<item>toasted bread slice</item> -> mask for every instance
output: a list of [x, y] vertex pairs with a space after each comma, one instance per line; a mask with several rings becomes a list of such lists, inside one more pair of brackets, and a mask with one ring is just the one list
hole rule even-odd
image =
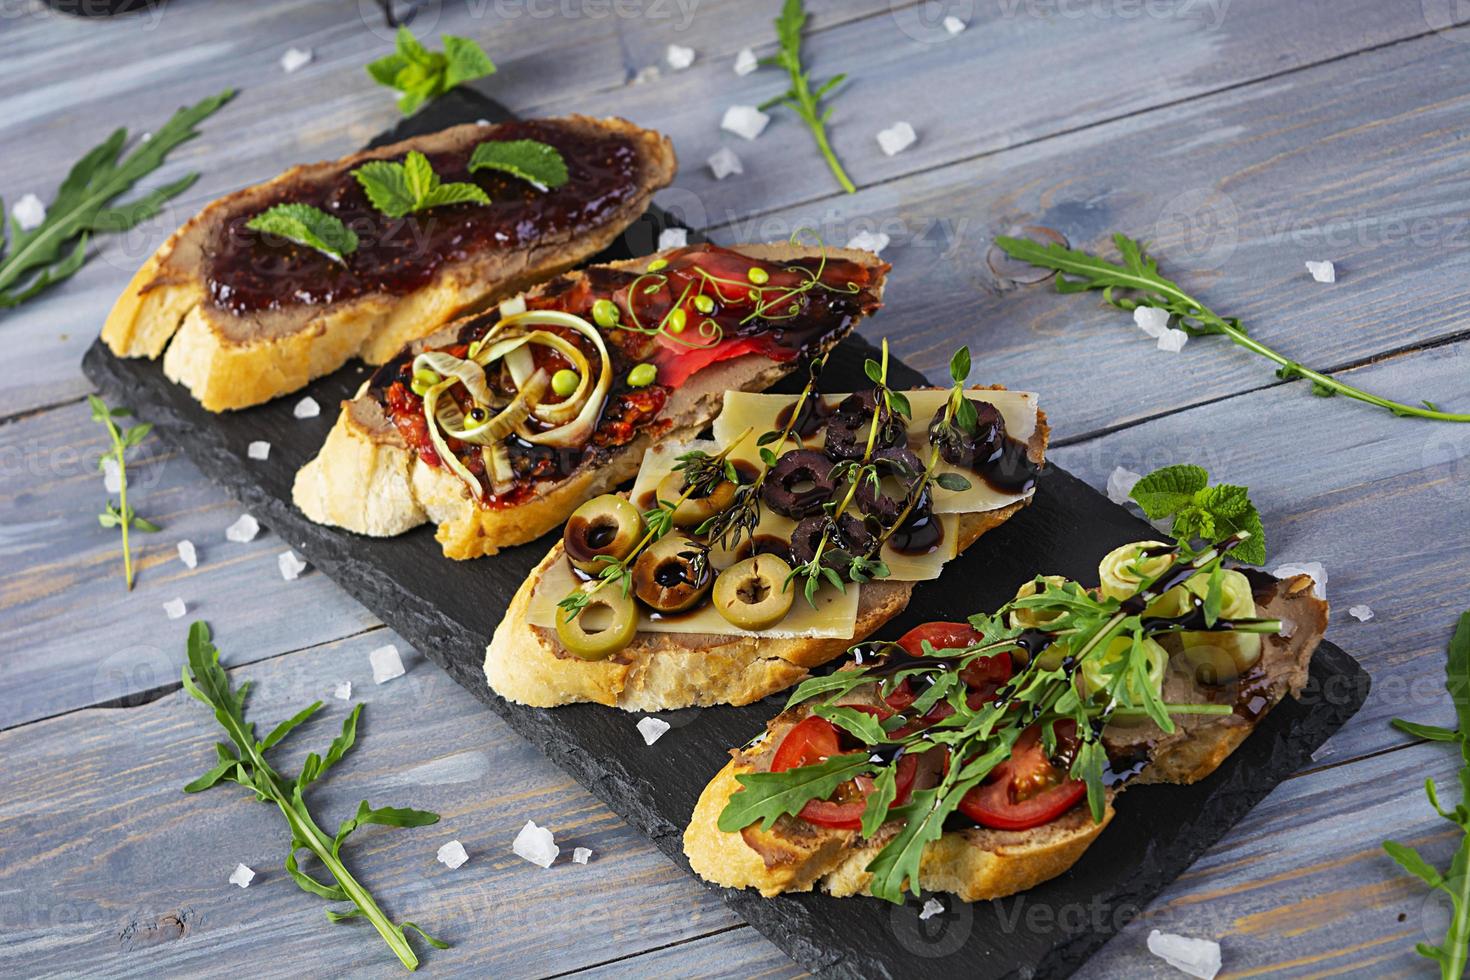
[[[670, 183], [677, 167], [669, 139], [621, 120], [574, 117], [497, 125], [463, 125], [332, 161], [298, 166], [269, 181], [242, 189], [211, 203], [173, 234], [134, 276], [106, 320], [101, 337], [118, 357], [164, 357], [164, 374], [187, 388], [210, 411], [241, 409], [296, 390], [356, 357], [380, 364], [412, 341], [459, 317], [565, 270], [602, 250], [645, 211], [654, 192]], [[351, 171], [367, 161], [400, 159], [413, 149], [428, 156], [444, 181], [473, 180], [489, 191], [492, 206], [454, 205], [392, 220], [366, 206]], [[309, 249], [273, 250], [262, 257], [260, 236], [243, 228], [249, 217], [281, 202], [320, 204], [350, 217], [362, 243], [341, 268]], [[572, 175], [565, 185], [543, 192], [496, 172], [467, 173], [467, 155], [481, 141], [532, 138], [560, 147]], [[471, 247], [436, 230], [487, 229]], [[615, 150], [621, 163], [614, 178], [602, 161]], [[490, 234], [495, 223], [514, 226], [509, 234]], [[414, 273], [395, 281], [405, 265]]]
[[[871, 876], [865, 869], [899, 827], [891, 820], [870, 840], [858, 832], [822, 828], [793, 817], [782, 817], [767, 831], [756, 824], [740, 832], [721, 832], [717, 822], [732, 794], [742, 789], [735, 776], [767, 768], [784, 734], [807, 714], [803, 705], [774, 718], [758, 748], [739, 750], [702, 792], [684, 836], [684, 849], [696, 874], [725, 887], [757, 889], [764, 896], [819, 888], [837, 897], [867, 894]], [[1179, 732], [1166, 736], [1152, 725], [1133, 728], [1114, 744], [1116, 725], [1108, 729], [1109, 751], [1141, 751], [1148, 756], [1143, 768], [1127, 785], [1160, 782], [1191, 783], [1210, 775], [1283, 697], [1299, 695], [1306, 682], [1310, 660], [1327, 626], [1327, 604], [1312, 595], [1310, 577], [1300, 576], [1278, 582], [1256, 596], [1264, 615], [1294, 624], [1291, 636], [1265, 636], [1259, 670], [1252, 673], [1248, 692], [1229, 687], [1213, 691], [1198, 686], [1186, 673], [1166, 679], [1166, 699], [1216, 702], [1248, 696], [1254, 704], [1248, 715], [1178, 716]], [[1084, 802], [1046, 825], [1023, 831], [999, 831], [981, 827], [950, 830], [924, 849], [920, 879], [914, 891], [946, 891], [968, 902], [998, 898], [1023, 891], [1069, 870], [1113, 819], [1111, 790], [1102, 822], [1093, 822]]]
[[[367, 387], [346, 404], [318, 455], [298, 473], [292, 492], [295, 503], [311, 520], [372, 536], [393, 536], [432, 519], [446, 556], [460, 560], [495, 554], [499, 549], [532, 541], [560, 526], [581, 503], [634, 477], [645, 453], [659, 440], [692, 440], [719, 411], [725, 390], [763, 390], [797, 367], [799, 361], [777, 361], [760, 354], [743, 354], [700, 369], [672, 391], [659, 416], [659, 425], [645, 428], [632, 441], [607, 453], [589, 454], [563, 479], [539, 483], [533, 498], [504, 508], [481, 506], [451, 472], [418, 459]], [[868, 269], [873, 278], [871, 302], [881, 303], [887, 265], [870, 252], [826, 248], [828, 260], [847, 260]], [[776, 262], [813, 258], [816, 249], [786, 244], [736, 245], [733, 249], [748, 257]], [[528, 299], [573, 288], [589, 273], [579, 269], [527, 292]], [[829, 350], [855, 325], [856, 318], [817, 339], [802, 355], [812, 358]], [[410, 346], [410, 353], [455, 341], [463, 324], [452, 324]], [[638, 273], [675, 249], [600, 267]]]

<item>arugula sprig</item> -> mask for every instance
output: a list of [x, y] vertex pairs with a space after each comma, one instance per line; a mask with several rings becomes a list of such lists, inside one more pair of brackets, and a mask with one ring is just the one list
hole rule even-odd
[[802, 33], [807, 19], [802, 0], [787, 0], [774, 23], [780, 47], [776, 54], [761, 60], [763, 64], [780, 66], [786, 70], [790, 78], [790, 85], [786, 92], [759, 105], [762, 110], [778, 105], [786, 105], [807, 125], [830, 170], [847, 193], [855, 193], [856, 189], [830, 146], [826, 130], [832, 111], [830, 107], [823, 109], [820, 102], [847, 78], [845, 72], [815, 84], [801, 62]]
[[1426, 779], [1425, 790], [1430, 804], [1440, 816], [1459, 829], [1462, 837], [1447, 870], [1442, 873], [1428, 862], [1412, 847], [1390, 840], [1383, 841], [1383, 848], [1397, 863], [1433, 888], [1448, 894], [1453, 913], [1444, 941], [1439, 945], [1417, 943], [1416, 952], [1438, 963], [1443, 980], [1457, 980], [1463, 976], [1470, 962], [1470, 610], [1460, 616], [1447, 652], [1446, 685], [1455, 707], [1458, 725], [1456, 730], [1393, 718], [1392, 725], [1412, 736], [1440, 742], [1456, 743], [1462, 763], [1458, 776], [1461, 793], [1461, 803], [1448, 812], [1441, 806], [1433, 779]]
[[1113, 239], [1124, 261], [1121, 265], [1054, 242], [1043, 244], [1023, 238], [998, 237], [995, 244], [1013, 258], [1057, 272], [1056, 287], [1061, 294], [1100, 289], [1106, 302], [1128, 312], [1142, 305], [1165, 310], [1177, 321], [1178, 327], [1193, 337], [1222, 335], [1238, 345], [1278, 364], [1277, 376], [1285, 380], [1304, 378], [1312, 382], [1312, 393], [1327, 398], [1338, 394], [1388, 410], [1396, 415], [1459, 422], [1470, 422], [1470, 414], [1449, 413], [1426, 401], [1414, 406], [1378, 396], [1293, 361], [1249, 336], [1239, 319], [1222, 317], [1160, 273], [1157, 261], [1146, 254], [1141, 243], [1118, 232]]
[[152, 137], [136, 145], [126, 156], [119, 159], [128, 137], [127, 129], [119, 128], [74, 164], [47, 210], [44, 221], [37, 227], [26, 231], [12, 218], [8, 244], [3, 229], [4, 204], [0, 201], [0, 309], [14, 307], [76, 273], [84, 264], [90, 234], [128, 230], [159, 213], [165, 203], [191, 187], [200, 174], [190, 173], [129, 202], [112, 206], [112, 202], [135, 186], [144, 177], [159, 168], [171, 150], [199, 134], [195, 127], [233, 97], [231, 89], [176, 112]]
[[125, 407], [110, 408], [96, 395], [88, 395], [92, 420], [106, 427], [112, 446], [98, 457], [98, 468], [105, 472], [107, 461], [114, 461], [118, 478], [119, 501], [115, 504], [109, 499], [103, 512], [98, 515], [99, 524], [104, 528], [117, 527], [121, 529], [126, 588], [132, 590], [134, 579], [128, 530], [134, 528], [149, 533], [159, 532], [160, 526], [137, 515], [127, 498], [126, 452], [141, 443], [152, 430], [152, 423], [139, 423], [120, 430], [116, 420], [132, 415], [132, 410]]
[[1196, 465], [1178, 464], [1163, 467], [1140, 479], [1130, 494], [1151, 521], [1172, 518], [1171, 533], [1182, 544], [1188, 545], [1196, 539], [1217, 540], [1239, 531], [1248, 531], [1251, 536], [1233, 551], [1232, 558], [1253, 565], [1264, 565], [1267, 556], [1264, 531], [1259, 512], [1250, 499], [1246, 487], [1229, 484], [1210, 485], [1208, 471]]
[[[329, 921], [342, 922], [361, 917], [369, 921], [408, 970], [415, 970], [420, 962], [405, 932], [410, 928], [436, 949], [449, 947], [412, 922], [393, 923], [370, 894], [345, 867], [340, 854], [343, 843], [359, 827], [370, 824], [398, 827], [418, 827], [437, 823], [439, 814], [423, 810], [391, 807], [373, 808], [364, 799], [353, 817], [343, 821], [331, 836], [315, 822], [304, 800], [304, 792], [354, 747], [363, 704], [355, 705], [323, 757], [311, 752], [295, 779], [278, 774], [265, 755], [323, 707], [319, 700], [273, 728], [262, 740], [256, 737], [253, 725], [243, 717], [250, 684], [233, 689], [205, 623], [196, 621], [189, 630], [187, 662], [181, 673], [184, 690], [209, 707], [230, 741], [216, 743], [217, 765], [184, 787], [186, 793], [200, 792], [228, 780], [252, 790], [260, 802], [276, 805], [291, 831], [291, 848], [285, 862], [286, 870], [301, 889], [329, 901], [353, 903], [349, 910], [326, 910]], [[295, 856], [303, 849], [315, 856], [330, 876], [330, 881], [319, 880], [302, 871]]]
[[491, 201], [485, 191], [476, 184], [465, 182], [443, 183], [425, 155], [418, 151], [409, 151], [402, 163], [384, 160], [369, 161], [352, 172], [376, 209], [391, 218], [401, 218], [413, 213], [439, 206], [466, 203], [489, 205]]
[[442, 53], [429, 51], [405, 26], [399, 26], [396, 37], [396, 52], [367, 64], [366, 71], [375, 82], [399, 91], [398, 107], [404, 115], [410, 114], [425, 102], [465, 82], [493, 74], [497, 68], [479, 44], [472, 39], [445, 34], [440, 36], [445, 48]]

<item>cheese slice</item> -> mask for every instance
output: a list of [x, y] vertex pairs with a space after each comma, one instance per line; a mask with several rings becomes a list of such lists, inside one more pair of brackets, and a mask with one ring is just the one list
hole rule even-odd
[[[723, 408], [713, 425], [714, 441], [721, 446], [748, 428], [751, 432], [732, 453], [732, 458], [758, 461], [756, 441], [762, 432], [780, 430], [777, 419], [782, 410], [795, 404], [798, 396], [726, 391]], [[954, 472], [969, 481], [970, 489], [962, 491], [950, 491], [934, 485], [934, 512], [941, 514], [972, 513], [999, 509], [1027, 499], [1034, 493], [1034, 489], [1021, 494], [1002, 493], [993, 489], [968, 469], [941, 462], [935, 473]], [[1036, 432], [1038, 396], [1034, 393], [973, 388], [966, 391], [967, 398], [994, 405], [1004, 418], [1008, 435], [1024, 443]], [[947, 388], [905, 391], [913, 413], [908, 425], [908, 446], [923, 460], [927, 460], [930, 447], [927, 432], [929, 422], [949, 397]], [[844, 394], [823, 394], [827, 406], [835, 406], [848, 396]], [[821, 449], [821, 433], [811, 441], [811, 448]], [[787, 444], [788, 450], [795, 445], [794, 441]]]

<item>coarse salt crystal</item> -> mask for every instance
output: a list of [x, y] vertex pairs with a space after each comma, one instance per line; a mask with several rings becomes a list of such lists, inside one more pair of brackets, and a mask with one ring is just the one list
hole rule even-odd
[[293, 73], [311, 62], [314, 56], [313, 51], [309, 49], [290, 48], [280, 58], [280, 67], [287, 74]]
[[259, 524], [250, 514], [244, 514], [226, 529], [225, 536], [230, 542], [245, 543], [253, 540], [259, 532]]
[[1148, 936], [1147, 945], [1150, 952], [1160, 957], [1177, 969], [1201, 980], [1213, 980], [1221, 967], [1221, 952], [1219, 944], [1215, 942], [1176, 935], [1153, 930]]
[[758, 59], [751, 48], [745, 47], [738, 52], [734, 64], [734, 72], [739, 76], [745, 76], [755, 71], [759, 65]]
[[914, 143], [917, 138], [915, 131], [907, 121], [901, 121], [888, 128], [880, 131], [876, 135], [877, 141], [885, 155], [892, 156], [902, 151]]
[[103, 459], [102, 463], [105, 489], [108, 494], [121, 493], [121, 471], [117, 460], [111, 456]]
[[696, 55], [694, 49], [685, 46], [670, 44], [666, 52], [666, 61], [673, 70], [682, 70], [688, 68], [694, 62]]
[[1149, 336], [1158, 339], [1167, 328], [1170, 315], [1167, 310], [1145, 306], [1139, 306], [1134, 309], [1134, 323]]
[[632, 84], [636, 85], [651, 82], [657, 80], [661, 75], [661, 71], [655, 64], [641, 69], [637, 72], [632, 80]]
[[769, 123], [770, 116], [753, 105], [732, 105], [725, 110], [720, 124], [722, 129], [736, 134], [748, 140], [755, 140]]
[[1366, 622], [1374, 618], [1374, 611], [1367, 605], [1355, 605], [1348, 608], [1349, 614], [1360, 622]]
[[183, 599], [177, 597], [164, 603], [162, 607], [168, 618], [172, 620], [181, 618], [186, 614], [187, 610], [186, 604]]
[[951, 35], [956, 35], [964, 31], [967, 25], [963, 20], [956, 16], [951, 15], [945, 17], [942, 23], [945, 30]]
[[464, 864], [469, 856], [461, 843], [456, 839], [448, 842], [440, 847], [437, 852], [437, 860], [451, 869], [456, 869]]
[[592, 849], [584, 847], [576, 847], [573, 851], [572, 859], [574, 863], [586, 865], [593, 853]]
[[352, 685], [350, 681], [345, 681], [336, 685], [334, 689], [334, 697], [343, 700], [351, 700]]
[[666, 228], [661, 231], [657, 245], [658, 250], [685, 247], [688, 243], [688, 229], [680, 228]]
[[887, 234], [880, 232], [871, 232], [863, 230], [848, 240], [845, 247], [853, 249], [867, 250], [877, 255], [890, 244], [890, 238]]
[[319, 403], [315, 399], [310, 396], [305, 396], [296, 405], [293, 410], [294, 417], [298, 419], [306, 419], [318, 417], [321, 411]]
[[1306, 267], [1314, 280], [1320, 283], [1335, 283], [1336, 277], [1334, 262], [1328, 261], [1309, 261], [1305, 262]]
[[264, 460], [268, 459], [272, 445], [267, 441], [253, 441], [248, 445], [247, 452], [248, 457], [255, 460]]
[[396, 645], [390, 644], [375, 649], [370, 652], [369, 656], [374, 682], [380, 684], [404, 675], [406, 671], [403, 665], [401, 657]]
[[721, 147], [717, 152], [709, 157], [707, 162], [716, 180], [722, 180], [732, 174], [743, 174], [743, 167], [740, 159], [729, 147]]
[[283, 579], [287, 581], [295, 581], [308, 566], [306, 562], [298, 557], [292, 550], [278, 554], [278, 568]]
[[177, 551], [179, 559], [187, 568], [192, 569], [197, 568], [197, 551], [192, 541], [185, 539], [178, 542], [177, 547]]
[[931, 898], [926, 900], [919, 914], [919, 920], [926, 920], [945, 911], [945, 907], [938, 899]]
[[1181, 351], [1189, 339], [1189, 334], [1182, 329], [1166, 328], [1159, 336], [1157, 340], [1157, 348], [1162, 351], [1177, 353]]
[[1278, 579], [1282, 579], [1304, 574], [1310, 576], [1313, 581], [1313, 593], [1316, 598], [1325, 600], [1327, 596], [1327, 588], [1328, 576], [1325, 567], [1319, 562], [1304, 562], [1296, 564], [1285, 564], [1275, 569], [1271, 574]]
[[1142, 477], [1139, 473], [1134, 472], [1118, 465], [1109, 476], [1106, 487], [1106, 494], [1111, 502], [1122, 505], [1128, 503], [1131, 499], [1131, 492]]
[[558, 856], [560, 849], [554, 842], [554, 836], [548, 829], [540, 827], [533, 821], [528, 821], [513, 841], [513, 852], [526, 860], [543, 868], [549, 868]]
[[235, 868], [228, 878], [229, 883], [234, 884], [243, 889], [248, 887], [255, 876], [255, 872], [251, 869], [241, 863], [237, 863]]
[[642, 719], [637, 723], [636, 727], [642, 736], [646, 745], [651, 746], [672, 727], [666, 722], [656, 717], [650, 716]]
[[34, 193], [27, 193], [18, 200], [12, 208], [12, 214], [22, 230], [29, 231], [38, 227], [45, 221], [46, 209], [42, 201]]

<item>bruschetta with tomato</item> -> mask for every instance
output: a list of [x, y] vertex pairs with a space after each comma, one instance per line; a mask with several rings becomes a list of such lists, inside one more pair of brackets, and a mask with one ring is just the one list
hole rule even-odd
[[864, 644], [844, 668], [804, 682], [765, 732], [739, 750], [703, 791], [684, 835], [684, 848], [695, 872], [713, 883], [772, 895], [817, 888], [837, 896], [872, 895], [899, 903], [905, 893], [950, 892], [969, 902], [1021, 892], [1068, 870], [1113, 820], [1113, 797], [1134, 784], [1195, 782], [1208, 776], [1283, 697], [1299, 695], [1328, 617], [1307, 576], [1278, 580], [1221, 566], [1226, 543], [1199, 554], [1151, 541], [1125, 546], [1104, 559], [1100, 586], [1089, 589], [1053, 576], [1029, 582], [997, 615], [918, 627], [894, 642]]

